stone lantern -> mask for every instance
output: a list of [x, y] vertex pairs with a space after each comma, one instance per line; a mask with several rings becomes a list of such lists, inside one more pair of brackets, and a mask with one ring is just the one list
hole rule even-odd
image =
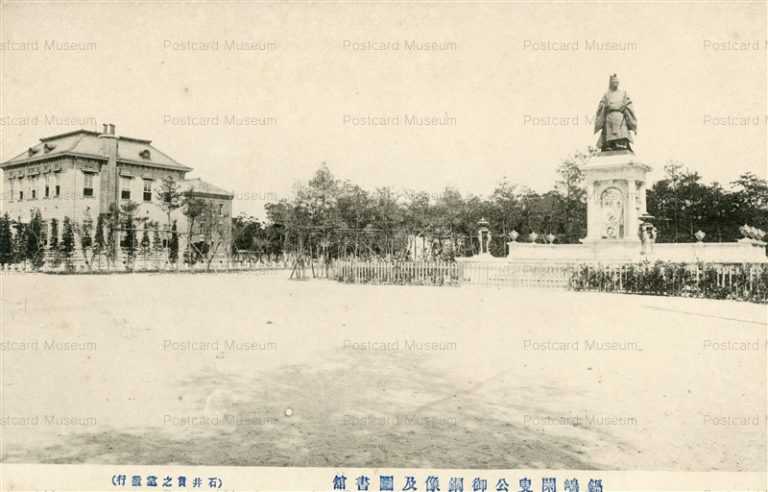
[[478, 236], [480, 247], [480, 256], [490, 256], [490, 242], [492, 237], [491, 232], [489, 228], [489, 222], [483, 216], [478, 223]]

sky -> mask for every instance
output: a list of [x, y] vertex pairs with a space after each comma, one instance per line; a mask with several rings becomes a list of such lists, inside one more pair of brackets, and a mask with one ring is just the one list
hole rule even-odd
[[194, 169], [191, 175], [235, 192], [234, 210], [264, 217], [263, 204], [290, 195], [296, 181], [306, 181], [324, 161], [335, 175], [370, 189], [385, 186], [438, 193], [448, 185], [466, 194], [489, 195], [502, 179], [544, 192], [553, 186], [560, 161], [596, 142], [591, 120], [613, 72], [632, 98], [638, 120], [637, 155], [654, 168], [650, 180], [661, 179], [665, 162], [679, 161], [708, 180], [728, 183], [745, 171], [766, 177], [766, 3], [629, 3], [507, 3], [503, 2], [409, 3], [134, 2], [1, 1], [0, 6], [0, 160], [10, 159], [44, 137], [81, 128], [100, 129], [102, 123], [114, 123], [119, 135], [150, 139], [156, 147]]

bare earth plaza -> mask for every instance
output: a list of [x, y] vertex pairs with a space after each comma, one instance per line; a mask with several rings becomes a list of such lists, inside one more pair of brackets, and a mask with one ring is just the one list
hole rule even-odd
[[459, 3], [84, 2], [64, 4], [0, 0], [0, 491], [251, 490], [305, 492], [594, 492], [654, 490], [765, 491], [768, 481], [768, 181], [765, 3]]
[[[5, 343], [5, 377], [4, 462], [169, 464], [358, 467], [616, 469], [711, 471], [747, 471], [764, 469], [765, 387], [758, 375], [765, 367], [765, 305], [724, 301], [572, 292], [540, 289], [438, 288], [303, 282], [252, 273], [213, 276], [181, 275], [15, 277], [14, 285], [51, 294], [32, 300], [5, 288]], [[532, 321], [526, 324], [488, 315], [504, 308]], [[608, 301], [617, 307], [609, 316], [596, 318], [589, 314]], [[472, 374], [454, 362], [465, 356], [474, 358]], [[162, 305], [182, 302], [184, 310], [163, 315]], [[212, 296], [223, 308], [216, 313], [206, 308]], [[302, 310], [292, 309], [296, 298], [310, 299]], [[386, 320], [388, 329], [382, 332], [374, 319]], [[114, 294], [130, 286], [128, 296]], [[343, 319], [325, 313], [345, 312]], [[685, 328], [670, 331], [669, 322]], [[40, 391], [28, 391], [31, 380]]]

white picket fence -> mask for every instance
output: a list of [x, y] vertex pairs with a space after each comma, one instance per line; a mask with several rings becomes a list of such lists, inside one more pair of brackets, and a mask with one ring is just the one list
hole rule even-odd
[[551, 288], [567, 288], [569, 280], [569, 265], [515, 264], [486, 262], [400, 261], [374, 261], [344, 260], [333, 263], [333, 278], [343, 282], [358, 283], [391, 284], [434, 285], [442, 286], [454, 285], [495, 286]]
[[342, 260], [334, 262], [332, 278], [343, 282], [358, 283], [432, 285], [458, 285], [461, 280], [461, 265], [453, 262], [424, 262], [402, 261], [386, 261]]
[[169, 263], [164, 260], [137, 260], [132, 263], [113, 263], [105, 260], [89, 263], [81, 261], [74, 261], [47, 262], [36, 270], [29, 264], [12, 264], [0, 265], [0, 273], [22, 273], [37, 272], [55, 274], [96, 274], [119, 273], [200, 273], [207, 272], [216, 273], [239, 272], [255, 272], [266, 275], [287, 274], [291, 270], [290, 266], [282, 262], [274, 263], [265, 263], [224, 260], [213, 260], [210, 265], [203, 262], [188, 264], [180, 261], [174, 264]]
[[467, 285], [536, 288], [567, 288], [569, 284], [571, 267], [569, 264], [523, 263], [465, 262], [461, 262], [462, 283]]

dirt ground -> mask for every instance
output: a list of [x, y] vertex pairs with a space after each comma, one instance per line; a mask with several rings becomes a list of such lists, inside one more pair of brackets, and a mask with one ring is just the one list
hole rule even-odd
[[13, 463], [57, 463], [472, 468], [534, 468], [695, 471], [766, 471], [766, 307], [746, 303], [521, 289], [344, 285], [327, 281], [290, 281], [283, 277], [244, 274], [61, 276], [9, 274], [0, 279], [1, 317], [2, 420], [1, 459]]

